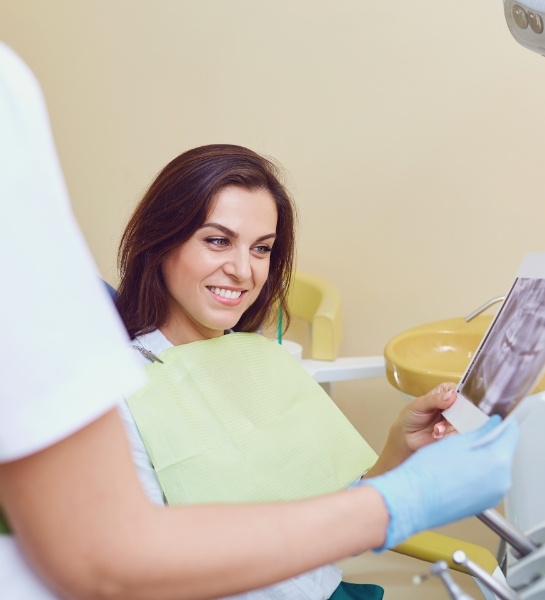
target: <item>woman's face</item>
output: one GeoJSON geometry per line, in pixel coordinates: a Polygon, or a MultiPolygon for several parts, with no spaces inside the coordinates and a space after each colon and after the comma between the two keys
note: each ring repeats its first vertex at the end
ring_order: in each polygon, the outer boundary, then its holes
{"type": "Polygon", "coordinates": [[[250,191],[236,186],[228,186],[219,192],[204,225],[193,234],[191,238],[168,255],[161,266],[169,297],[169,314],[166,324],[160,329],[170,342],[176,345],[219,336],[237,323],[244,312],[255,302],[268,276],[271,250],[276,236],[277,212],[275,201],[269,191],[260,189],[250,191]]]}

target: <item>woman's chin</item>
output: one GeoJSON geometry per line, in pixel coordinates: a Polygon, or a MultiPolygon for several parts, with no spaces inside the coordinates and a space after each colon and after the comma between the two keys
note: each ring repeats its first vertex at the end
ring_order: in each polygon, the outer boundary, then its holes
{"type": "Polygon", "coordinates": [[[218,337],[223,335],[227,332],[231,331],[235,326],[238,321],[234,321],[230,320],[229,321],[223,320],[224,321],[214,323],[214,324],[208,327],[209,333],[209,337],[218,337]]]}

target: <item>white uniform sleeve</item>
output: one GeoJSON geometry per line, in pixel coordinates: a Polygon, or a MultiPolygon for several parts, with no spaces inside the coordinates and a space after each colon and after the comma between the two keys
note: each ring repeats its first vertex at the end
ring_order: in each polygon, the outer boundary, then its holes
{"type": "Polygon", "coordinates": [[[119,404],[118,409],[122,418],[130,445],[133,461],[136,468],[141,485],[143,489],[150,501],[157,505],[165,505],[165,499],[158,479],[144,444],[126,401],[122,400],[119,404]]]}
{"type": "Polygon", "coordinates": [[[144,373],[132,355],[124,329],[97,274],[97,270],[71,212],[40,88],[29,69],[9,48],[0,43],[0,413],[0,461],[13,460],[39,450],[74,432],[115,405],[116,399],[133,391],[144,382],[144,373]]]}

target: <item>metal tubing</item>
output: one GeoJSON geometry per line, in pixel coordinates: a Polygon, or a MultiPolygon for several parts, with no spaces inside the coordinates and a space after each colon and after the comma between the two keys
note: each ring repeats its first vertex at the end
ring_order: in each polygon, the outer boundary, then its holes
{"type": "Polygon", "coordinates": [[[474,598],[463,591],[452,578],[448,572],[448,564],[444,561],[439,561],[434,562],[429,571],[440,578],[445,586],[452,600],[474,600],[474,598]]]}
{"type": "Polygon", "coordinates": [[[481,306],[465,317],[465,321],[468,322],[477,316],[496,303],[505,301],[505,296],[499,296],[490,300],[481,306]]]}
{"type": "Polygon", "coordinates": [[[453,553],[452,558],[453,562],[466,568],[468,572],[478,579],[501,600],[521,600],[519,595],[513,590],[492,577],[488,572],[479,565],[467,558],[466,554],[462,550],[458,550],[453,553]]]}
{"type": "Polygon", "coordinates": [[[495,510],[490,509],[483,512],[476,516],[510,545],[521,557],[525,556],[538,549],[539,546],[533,542],[530,538],[511,524],[495,510]]]}

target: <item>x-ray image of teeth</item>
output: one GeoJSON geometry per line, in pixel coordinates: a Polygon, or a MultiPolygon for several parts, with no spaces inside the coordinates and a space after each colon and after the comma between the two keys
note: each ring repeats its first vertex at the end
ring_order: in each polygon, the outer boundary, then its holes
{"type": "Polygon", "coordinates": [[[542,372],[545,361],[545,279],[517,278],[512,288],[485,339],[481,344],[468,371],[458,388],[460,393],[487,414],[507,415],[522,398],[527,395],[542,372]]]}

